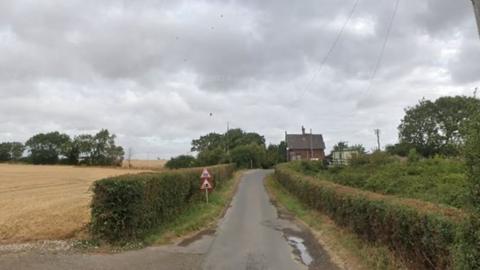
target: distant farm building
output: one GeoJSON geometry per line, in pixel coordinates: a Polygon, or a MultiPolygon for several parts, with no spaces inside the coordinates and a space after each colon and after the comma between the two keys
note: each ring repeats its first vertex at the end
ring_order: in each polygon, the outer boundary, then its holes
{"type": "Polygon", "coordinates": [[[287,161],[300,160],[325,160],[325,144],[323,138],[321,134],[306,133],[304,127],[302,127],[302,134],[289,134],[285,133],[285,139],[287,146],[287,161]]]}
{"type": "Polygon", "coordinates": [[[332,159],[332,163],[331,164],[335,166],[344,166],[349,165],[350,160],[356,155],[359,155],[359,152],[357,150],[353,150],[346,149],[342,150],[332,151],[331,157],[332,159]]]}

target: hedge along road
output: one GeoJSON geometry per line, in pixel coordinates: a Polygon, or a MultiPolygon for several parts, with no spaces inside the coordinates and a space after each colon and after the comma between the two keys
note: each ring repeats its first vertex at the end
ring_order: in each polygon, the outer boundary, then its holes
{"type": "Polygon", "coordinates": [[[118,254],[100,254],[60,253],[52,254],[41,252],[14,253],[0,255],[0,269],[134,269],[138,270],[153,269],[239,269],[243,270],[272,269],[278,270],[311,269],[337,269],[323,249],[305,228],[301,228],[290,219],[281,214],[270,201],[263,184],[263,178],[272,171],[261,170],[255,170],[245,173],[230,207],[226,214],[219,223],[215,232],[204,233],[183,241],[177,245],[152,247],[118,254]]]}

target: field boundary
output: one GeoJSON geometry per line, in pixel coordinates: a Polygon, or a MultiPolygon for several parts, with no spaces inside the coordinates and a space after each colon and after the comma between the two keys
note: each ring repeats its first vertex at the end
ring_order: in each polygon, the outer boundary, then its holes
{"type": "Polygon", "coordinates": [[[353,232],[363,239],[373,243],[382,243],[388,246],[401,260],[414,269],[471,269],[474,264],[478,268],[477,256],[480,248],[475,244],[479,240],[478,229],[478,220],[457,209],[438,206],[429,203],[416,200],[404,200],[400,198],[378,194],[315,179],[292,170],[285,164],[276,166],[275,175],[278,182],[307,205],[329,216],[337,225],[353,232]]]}
{"type": "Polygon", "coordinates": [[[390,270],[407,269],[403,263],[395,258],[393,253],[384,245],[369,243],[360,238],[355,234],[336,225],[332,219],[306,205],[277,182],[273,173],[266,178],[265,185],[268,193],[271,199],[280,211],[285,211],[287,215],[292,215],[298,223],[309,229],[318,241],[327,252],[332,259],[341,269],[358,270],[381,269],[390,270]]]}
{"type": "MultiPolygon", "coordinates": [[[[142,240],[155,229],[174,219],[190,207],[192,202],[203,200],[203,194],[199,192],[202,167],[192,169],[184,169],[153,173],[148,173],[108,178],[95,182],[93,188],[94,196],[92,202],[92,233],[94,237],[111,243],[122,243],[142,240]]],[[[218,188],[222,187],[232,176],[234,171],[234,166],[229,164],[209,167],[210,172],[214,180],[214,185],[218,188]]]]}

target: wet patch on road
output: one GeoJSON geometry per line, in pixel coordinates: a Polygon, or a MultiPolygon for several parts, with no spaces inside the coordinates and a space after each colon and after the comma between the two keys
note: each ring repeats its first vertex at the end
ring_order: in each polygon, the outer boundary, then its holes
{"type": "Polygon", "coordinates": [[[308,266],[313,262],[313,258],[312,258],[304,244],[304,240],[301,238],[293,236],[288,236],[287,239],[289,244],[293,247],[295,251],[294,252],[301,260],[303,264],[308,266]]]}
{"type": "Polygon", "coordinates": [[[275,207],[277,211],[277,220],[273,221],[265,221],[263,225],[268,226],[282,232],[285,239],[293,249],[293,253],[297,261],[308,267],[309,270],[321,269],[322,270],[339,269],[339,267],[332,262],[327,252],[317,240],[310,230],[310,229],[298,222],[293,214],[287,211],[284,207],[279,205],[270,193],[270,201],[275,207]]]}

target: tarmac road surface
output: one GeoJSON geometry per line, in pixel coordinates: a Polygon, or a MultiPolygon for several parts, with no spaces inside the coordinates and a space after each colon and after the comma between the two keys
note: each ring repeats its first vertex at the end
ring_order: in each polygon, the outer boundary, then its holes
{"type": "Polygon", "coordinates": [[[291,218],[277,210],[268,197],[263,182],[266,175],[272,172],[265,170],[253,170],[245,173],[226,215],[220,221],[216,230],[207,231],[176,245],[166,246],[150,247],[140,250],[130,251],[117,254],[89,254],[74,252],[45,252],[37,251],[6,253],[0,253],[0,269],[37,269],[41,270],[80,269],[132,269],[137,270],[160,269],[170,270],[174,269],[241,270],[273,270],[320,269],[324,270],[337,269],[321,246],[317,242],[308,230],[297,225],[291,218]]]}

